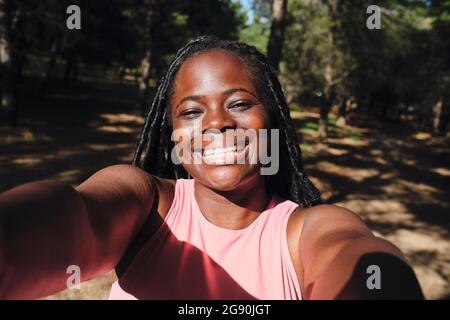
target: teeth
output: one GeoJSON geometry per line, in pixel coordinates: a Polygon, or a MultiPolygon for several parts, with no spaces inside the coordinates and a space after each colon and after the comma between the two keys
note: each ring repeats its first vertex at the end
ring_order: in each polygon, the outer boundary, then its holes
{"type": "Polygon", "coordinates": [[[236,145],[231,147],[225,148],[220,148],[208,150],[205,150],[203,154],[204,157],[215,157],[222,156],[227,153],[237,152],[237,147],[236,145]]]}

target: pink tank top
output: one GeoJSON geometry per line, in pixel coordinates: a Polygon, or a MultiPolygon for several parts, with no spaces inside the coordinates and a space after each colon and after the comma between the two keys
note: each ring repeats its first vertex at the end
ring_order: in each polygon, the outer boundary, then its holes
{"type": "Polygon", "coordinates": [[[286,232],[288,218],[298,205],[293,202],[274,196],[267,208],[245,229],[233,230],[220,227],[208,221],[201,212],[194,196],[194,180],[178,179],[176,184],[173,202],[161,226],[139,251],[130,263],[124,274],[113,284],[109,299],[227,299],[235,300],[262,299],[301,299],[301,292],[297,277],[288,248],[286,232]]]}

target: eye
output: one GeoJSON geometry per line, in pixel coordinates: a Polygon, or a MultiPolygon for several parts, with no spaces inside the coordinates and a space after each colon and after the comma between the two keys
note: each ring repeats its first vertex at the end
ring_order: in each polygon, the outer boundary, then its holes
{"type": "Polygon", "coordinates": [[[232,103],[229,107],[229,109],[240,110],[246,110],[250,108],[254,105],[257,104],[252,102],[246,101],[237,101],[239,102],[232,103]]]}
{"type": "Polygon", "coordinates": [[[191,109],[187,109],[180,113],[180,117],[187,119],[192,119],[197,117],[201,115],[202,111],[198,109],[194,108],[189,108],[191,109]]]}

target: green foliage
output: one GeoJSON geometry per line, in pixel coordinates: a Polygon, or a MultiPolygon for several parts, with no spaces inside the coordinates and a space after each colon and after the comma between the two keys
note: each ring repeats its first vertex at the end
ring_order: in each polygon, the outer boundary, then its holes
{"type": "Polygon", "coordinates": [[[450,0],[418,1],[401,1],[381,0],[376,3],[382,8],[381,19],[382,30],[370,30],[366,28],[367,8],[373,2],[365,0],[290,0],[289,5],[289,23],[284,44],[282,76],[287,89],[295,91],[290,95],[297,96],[325,91],[327,84],[325,71],[331,59],[333,92],[338,96],[355,96],[362,105],[370,105],[376,112],[384,114],[393,108],[405,108],[415,104],[419,109],[432,104],[428,101],[448,90],[450,42],[449,22],[450,0]],[[336,2],[336,14],[330,14],[331,2],[336,2]],[[330,46],[330,32],[333,40],[330,46]]]}
{"type": "Polygon", "coordinates": [[[433,72],[434,72],[434,79],[433,84],[439,95],[444,96],[447,100],[450,99],[450,0],[436,0],[432,2],[431,13],[434,18],[433,22],[432,39],[432,53],[430,58],[433,72]]]}
{"type": "Polygon", "coordinates": [[[256,21],[245,27],[241,29],[239,36],[239,40],[255,46],[259,51],[265,54],[267,49],[267,45],[270,32],[270,26],[269,22],[262,19],[263,20],[256,21]]]}
{"type": "Polygon", "coordinates": [[[289,15],[283,52],[284,68],[282,68],[283,74],[289,83],[295,83],[298,92],[313,91],[321,90],[324,86],[323,71],[327,49],[326,40],[327,33],[330,27],[330,22],[327,18],[324,6],[320,2],[290,1],[288,11],[289,15]]]}
{"type": "Polygon", "coordinates": [[[266,54],[268,41],[270,33],[271,23],[270,19],[271,17],[271,0],[252,0],[251,10],[253,11],[253,17],[252,21],[241,29],[239,33],[239,40],[255,46],[262,53],[266,54]]]}
{"type": "MultiPolygon", "coordinates": [[[[378,113],[387,113],[389,109],[414,107],[417,112],[426,114],[435,100],[450,94],[450,0],[380,0],[376,2],[382,9],[382,30],[370,30],[366,29],[367,7],[373,3],[369,0],[289,0],[287,23],[280,74],[287,93],[292,97],[307,96],[320,100],[327,88],[332,90],[336,97],[354,96],[361,105],[369,106],[378,113]],[[325,73],[328,66],[331,71],[331,84],[325,73]],[[337,4],[335,12],[331,11],[333,1],[337,4]]],[[[66,62],[73,58],[87,67],[99,65],[117,70],[126,68],[138,72],[147,48],[145,22],[150,0],[41,0],[10,0],[12,8],[12,42],[16,62],[28,68],[40,69],[41,75],[55,53],[59,62],[66,62]],[[71,4],[78,4],[82,10],[82,28],[79,32],[66,29],[66,7],[71,4]]],[[[189,40],[204,34],[212,34],[225,39],[238,39],[254,45],[265,54],[271,26],[271,0],[253,0],[251,4],[253,20],[249,21],[249,13],[244,10],[239,0],[166,0],[159,2],[158,19],[153,55],[153,70],[152,78],[156,79],[164,71],[178,49],[189,40]]]]}
{"type": "MultiPolygon", "coordinates": [[[[59,59],[66,59],[72,55],[85,65],[118,66],[131,69],[138,67],[147,47],[145,40],[145,20],[149,5],[149,0],[47,0],[43,1],[18,0],[11,1],[14,18],[13,28],[14,42],[18,58],[25,62],[38,59],[48,60],[52,53],[52,48],[56,47],[59,59]],[[73,3],[81,8],[81,30],[67,30],[66,25],[66,8],[73,3]]],[[[246,19],[246,15],[239,3],[231,0],[169,0],[162,1],[158,12],[157,35],[155,53],[155,78],[164,70],[178,48],[191,39],[203,34],[213,34],[224,39],[237,39],[246,19]]]]}
{"type": "Polygon", "coordinates": [[[201,35],[212,34],[220,38],[227,39],[238,39],[239,35],[239,31],[244,25],[247,17],[239,2],[228,0],[198,0],[194,1],[178,0],[167,0],[164,3],[161,13],[160,22],[157,34],[157,60],[155,61],[157,65],[157,73],[161,73],[168,65],[173,58],[176,51],[178,49],[188,41],[201,35]]]}

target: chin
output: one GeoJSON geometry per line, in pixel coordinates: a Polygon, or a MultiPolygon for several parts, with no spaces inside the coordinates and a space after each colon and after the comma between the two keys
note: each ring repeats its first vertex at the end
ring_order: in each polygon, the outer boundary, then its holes
{"type": "Polygon", "coordinates": [[[193,176],[198,181],[212,189],[220,191],[230,191],[234,190],[247,181],[252,176],[256,173],[258,168],[254,167],[250,167],[241,165],[227,165],[223,166],[206,166],[198,170],[193,176]]]}

